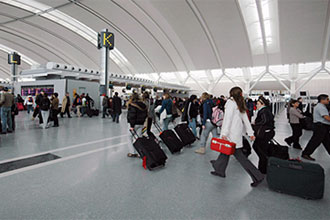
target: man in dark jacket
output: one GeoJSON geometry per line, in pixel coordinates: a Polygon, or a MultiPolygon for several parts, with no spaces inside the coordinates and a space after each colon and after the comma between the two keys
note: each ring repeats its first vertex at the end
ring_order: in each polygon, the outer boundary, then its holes
{"type": "Polygon", "coordinates": [[[59,104],[58,93],[54,93],[51,101],[51,116],[54,122],[54,126],[52,127],[59,127],[58,119],[57,114],[58,116],[59,104]]]}
{"type": "Polygon", "coordinates": [[[109,104],[109,100],[108,96],[105,95],[103,98],[102,103],[103,111],[102,118],[105,118],[105,116],[109,116],[108,112],[109,104]]]}
{"type": "Polygon", "coordinates": [[[118,97],[118,92],[115,92],[115,96],[113,98],[113,114],[114,112],[113,122],[119,123],[119,117],[122,112],[122,104],[121,106],[122,101],[120,97],[118,97]]]}
{"type": "Polygon", "coordinates": [[[37,94],[35,100],[36,105],[33,115],[32,120],[36,119],[34,118],[38,116],[39,118],[39,124],[42,124],[43,122],[40,110],[40,106],[42,97],[44,93],[44,92],[45,91],[41,90],[40,94],[37,94]]]}
{"type": "Polygon", "coordinates": [[[14,96],[10,93],[8,92],[8,88],[6,87],[5,86],[4,91],[1,95],[0,103],[1,109],[2,130],[2,134],[10,133],[13,131],[12,118],[11,110],[12,106],[14,103],[14,96]],[[7,127],[8,124],[8,129],[7,127]]]}

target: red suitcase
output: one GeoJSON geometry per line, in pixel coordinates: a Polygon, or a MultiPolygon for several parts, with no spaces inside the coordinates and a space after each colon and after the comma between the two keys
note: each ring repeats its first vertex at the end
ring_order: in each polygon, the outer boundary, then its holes
{"type": "Polygon", "coordinates": [[[232,155],[236,152],[235,151],[236,144],[232,142],[223,139],[217,138],[212,138],[211,143],[211,147],[210,145],[211,150],[212,150],[228,155],[232,155]]]}

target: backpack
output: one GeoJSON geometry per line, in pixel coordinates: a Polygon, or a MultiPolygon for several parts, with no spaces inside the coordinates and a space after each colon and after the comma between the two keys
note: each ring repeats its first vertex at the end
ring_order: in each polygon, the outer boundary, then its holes
{"type": "Polygon", "coordinates": [[[222,110],[216,106],[217,107],[213,107],[212,112],[212,121],[211,119],[212,124],[218,127],[221,127],[223,122],[224,116],[224,114],[222,110]]]}
{"type": "Polygon", "coordinates": [[[29,97],[28,102],[33,102],[33,101],[32,97],[29,97]]]}

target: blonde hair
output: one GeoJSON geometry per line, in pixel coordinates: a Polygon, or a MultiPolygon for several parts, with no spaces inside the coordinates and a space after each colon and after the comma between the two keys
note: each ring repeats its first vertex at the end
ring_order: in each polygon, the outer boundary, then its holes
{"type": "Polygon", "coordinates": [[[209,95],[207,92],[204,92],[201,97],[202,101],[204,101],[208,99],[209,99],[210,96],[209,95]]]}
{"type": "Polygon", "coordinates": [[[136,102],[140,100],[140,97],[138,93],[133,93],[130,98],[128,102],[127,103],[127,108],[131,103],[136,102]]]}
{"type": "Polygon", "coordinates": [[[169,99],[170,97],[171,96],[167,93],[164,94],[165,99],[169,99]]]}

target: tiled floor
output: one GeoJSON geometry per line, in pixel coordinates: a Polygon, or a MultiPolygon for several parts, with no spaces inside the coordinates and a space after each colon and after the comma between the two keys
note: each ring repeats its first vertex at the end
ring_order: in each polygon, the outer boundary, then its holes
{"type": "MultiPolygon", "coordinates": [[[[126,157],[128,137],[126,120],[123,114],[121,124],[116,124],[109,120],[98,118],[84,118],[60,119],[60,128],[53,128],[42,130],[23,113],[17,118],[17,132],[0,137],[0,161],[6,161],[19,157],[47,152],[60,156],[61,158],[38,165],[0,174],[0,219],[236,219],[330,219],[330,195],[329,186],[330,164],[330,158],[322,146],[313,155],[324,168],[326,173],[326,186],[324,199],[317,201],[306,200],[270,191],[265,181],[257,188],[250,188],[251,180],[235,159],[231,158],[225,179],[210,175],[211,168],[209,160],[216,158],[217,154],[208,150],[205,156],[198,155],[193,152],[198,146],[197,142],[192,149],[185,149],[180,155],[172,155],[166,150],[169,158],[166,167],[152,172],[143,170],[140,159],[131,159],[126,157]]],[[[283,113],[277,120],[277,132],[276,139],[282,143],[284,138],[291,132],[283,113]]],[[[305,132],[300,144],[305,146],[312,132],[305,132]]],[[[292,157],[299,156],[299,150],[289,149],[292,157]]],[[[257,158],[254,152],[250,159],[256,164],[257,158]]]]}

